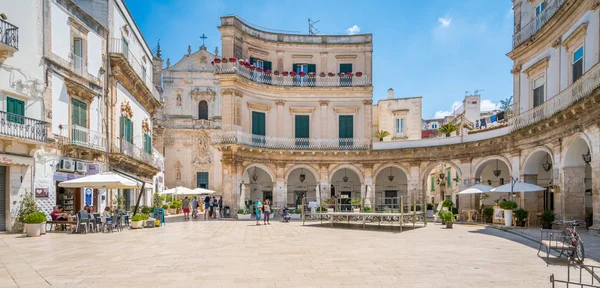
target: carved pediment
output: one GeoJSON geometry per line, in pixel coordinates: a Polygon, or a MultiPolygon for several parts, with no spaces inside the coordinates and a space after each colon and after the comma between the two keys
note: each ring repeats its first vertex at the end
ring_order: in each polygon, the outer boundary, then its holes
{"type": "Polygon", "coordinates": [[[133,114],[129,101],[123,101],[121,104],[121,114],[131,119],[133,119],[133,114]]]}
{"type": "Polygon", "coordinates": [[[207,86],[206,89],[196,88],[192,90],[191,95],[194,100],[205,100],[209,102],[213,101],[216,94],[216,92],[207,86]]]}
{"type": "Polygon", "coordinates": [[[89,103],[93,101],[93,100],[96,95],[93,91],[86,87],[76,82],[69,80],[65,77],[65,84],[67,89],[67,93],[71,96],[73,97],[74,96],[84,101],[89,103]]]}
{"type": "Polygon", "coordinates": [[[142,120],[142,131],[146,133],[149,133],[150,131],[149,120],[150,119],[146,118],[142,120]]]}

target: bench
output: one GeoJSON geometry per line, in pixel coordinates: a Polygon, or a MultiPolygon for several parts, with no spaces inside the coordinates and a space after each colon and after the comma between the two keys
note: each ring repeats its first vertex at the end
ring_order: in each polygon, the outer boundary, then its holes
{"type": "Polygon", "coordinates": [[[559,230],[541,229],[541,234],[540,245],[537,253],[538,257],[543,246],[547,252],[546,260],[548,264],[549,258],[550,250],[554,250],[561,253],[558,257],[561,257],[565,251],[575,251],[576,247],[571,244],[571,237],[564,235],[563,231],[559,230]]]}
{"type": "Polygon", "coordinates": [[[77,225],[77,221],[46,221],[46,225],[50,224],[50,229],[48,229],[48,231],[52,231],[52,227],[55,225],[68,225],[73,226],[77,225]]]}

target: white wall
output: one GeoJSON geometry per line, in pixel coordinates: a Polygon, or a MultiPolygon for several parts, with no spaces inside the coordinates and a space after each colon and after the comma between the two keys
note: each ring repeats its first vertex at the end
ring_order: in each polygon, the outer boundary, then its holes
{"type": "Polygon", "coordinates": [[[56,55],[66,60],[70,60],[69,55],[71,51],[70,26],[69,21],[69,17],[59,6],[52,2],[50,6],[51,14],[51,51],[56,55]]]}
{"type": "Polygon", "coordinates": [[[52,113],[52,134],[60,134],[59,125],[69,125],[69,108],[70,98],[67,93],[67,89],[64,83],[64,78],[60,76],[55,74],[51,74],[52,88],[52,109],[55,113],[52,113]]]}
{"type": "Polygon", "coordinates": [[[121,128],[119,124],[120,112],[120,105],[125,101],[129,101],[133,114],[133,119],[131,119],[133,123],[134,138],[133,140],[135,145],[140,148],[143,148],[143,142],[142,121],[147,118],[151,130],[152,128],[152,120],[149,114],[137,100],[119,83],[117,86],[117,100],[116,107],[119,109],[115,109],[117,115],[115,115],[117,123],[117,131],[116,135],[121,135],[121,128]]]}
{"type": "Polygon", "coordinates": [[[89,104],[89,127],[92,131],[103,132],[102,115],[103,107],[102,98],[98,97],[94,97],[93,101],[92,102],[90,106],[89,104]]]}
{"type": "Polygon", "coordinates": [[[89,32],[87,35],[87,47],[88,57],[87,61],[88,65],[88,73],[97,77],[100,78],[99,69],[104,66],[102,62],[102,52],[103,48],[102,38],[95,33],[89,32]]]}

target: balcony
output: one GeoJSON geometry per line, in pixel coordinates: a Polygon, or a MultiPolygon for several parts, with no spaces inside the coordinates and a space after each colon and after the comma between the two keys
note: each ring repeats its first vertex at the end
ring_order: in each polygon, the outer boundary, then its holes
{"type": "Polygon", "coordinates": [[[0,62],[8,58],[12,57],[14,52],[18,51],[18,44],[19,38],[18,27],[5,21],[0,18],[0,62]]]}
{"type": "Polygon", "coordinates": [[[29,118],[22,116],[2,111],[0,111],[0,135],[27,140],[39,142],[45,142],[47,138],[47,123],[43,121],[29,118]]]}
{"type": "MultiPolygon", "coordinates": [[[[147,89],[147,93],[152,95],[152,96],[156,101],[160,102],[161,100],[160,94],[154,85],[151,77],[152,71],[152,65],[146,65],[151,68],[149,72],[134,55],[129,49],[128,44],[121,39],[111,38],[109,47],[109,53],[116,59],[126,62],[129,66],[126,72],[135,72],[133,73],[126,73],[130,75],[135,74],[140,82],[142,82],[147,89]]],[[[151,59],[146,60],[151,62],[151,59]]]]}
{"type": "Polygon", "coordinates": [[[106,135],[100,132],[94,131],[87,128],[75,125],[67,126],[69,125],[59,125],[60,135],[63,140],[63,144],[72,145],[88,148],[100,151],[106,151],[107,147],[107,141],[106,135]]]}
{"type": "MultiPolygon", "coordinates": [[[[152,154],[145,151],[141,148],[131,143],[119,138],[114,138],[116,139],[112,139],[112,144],[111,148],[110,153],[114,155],[122,155],[135,160],[140,163],[149,165],[155,170],[159,170],[161,167],[160,159],[158,159],[152,154]]],[[[153,173],[155,174],[159,171],[153,173]]]]}
{"type": "Polygon", "coordinates": [[[300,150],[365,150],[370,148],[370,139],[354,138],[329,138],[325,139],[317,138],[295,138],[273,137],[258,135],[232,130],[225,130],[223,131],[217,131],[212,134],[211,142],[215,145],[219,145],[236,144],[260,148],[273,149],[300,150]]]}
{"type": "Polygon", "coordinates": [[[161,123],[163,127],[173,129],[192,129],[196,130],[201,129],[222,129],[221,121],[208,120],[194,119],[181,119],[165,117],[165,118],[161,123]]]}
{"type": "Polygon", "coordinates": [[[555,114],[566,109],[573,104],[583,98],[589,96],[592,92],[600,87],[600,63],[597,63],[577,80],[577,81],[556,95],[540,105],[527,111],[521,113],[510,119],[510,122],[512,126],[512,132],[528,126],[533,125],[545,119],[549,118],[555,114]]]}
{"type": "Polygon", "coordinates": [[[321,75],[317,74],[313,76],[305,75],[301,76],[297,75],[293,76],[289,74],[285,76],[281,74],[277,75],[268,71],[262,71],[248,65],[241,65],[237,61],[224,63],[215,63],[215,74],[237,74],[252,81],[263,84],[277,86],[304,87],[362,87],[371,85],[371,79],[366,75],[361,73],[360,76],[343,74],[342,76],[334,75],[321,75]]]}
{"type": "Polygon", "coordinates": [[[531,21],[524,26],[518,31],[513,35],[513,49],[517,47],[531,38],[542,28],[567,1],[568,0],[550,0],[546,2],[546,6],[544,10],[539,14],[531,21]]]}

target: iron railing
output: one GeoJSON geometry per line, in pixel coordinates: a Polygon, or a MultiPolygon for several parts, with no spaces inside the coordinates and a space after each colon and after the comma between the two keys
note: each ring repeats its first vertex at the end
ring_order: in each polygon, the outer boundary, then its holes
{"type": "Polygon", "coordinates": [[[511,130],[515,131],[528,126],[532,125],[550,117],[557,113],[566,109],[571,105],[581,99],[588,96],[595,90],[600,87],[600,63],[597,63],[577,80],[577,81],[544,103],[538,106],[513,117],[509,121],[512,125],[511,130]]]}
{"type": "Polygon", "coordinates": [[[238,64],[238,62],[228,62],[215,64],[215,74],[237,74],[255,82],[270,85],[279,86],[312,87],[346,87],[367,86],[371,86],[371,80],[368,75],[362,74],[360,77],[355,75],[349,76],[346,75],[342,76],[332,76],[326,75],[322,78],[319,74],[312,76],[307,75],[299,76],[300,75],[291,76],[289,73],[286,77],[281,74],[277,75],[264,71],[254,70],[247,66],[238,64]]]}
{"type": "Polygon", "coordinates": [[[128,44],[122,39],[114,38],[110,38],[109,53],[114,53],[123,55],[123,56],[136,73],[141,80],[145,85],[151,92],[153,96],[156,100],[161,101],[161,97],[159,92],[155,87],[151,78],[152,66],[151,64],[146,66],[142,65],[134,55],[129,48],[128,44]],[[151,70],[149,71],[144,67],[147,67],[151,70]]]}
{"type": "Polygon", "coordinates": [[[105,134],[100,132],[94,131],[87,128],[76,125],[72,125],[70,126],[66,125],[61,127],[61,135],[64,140],[69,144],[85,147],[102,151],[106,151],[107,147],[107,139],[105,134]]]}
{"type": "Polygon", "coordinates": [[[568,0],[546,0],[545,9],[541,13],[536,16],[528,23],[513,35],[513,49],[517,47],[529,39],[537,33],[568,0]]]}
{"type": "Polygon", "coordinates": [[[122,154],[141,162],[146,163],[158,169],[161,169],[161,164],[158,157],[154,157],[154,155],[148,152],[132,143],[120,138],[116,138],[112,140],[111,153],[117,153],[122,154]]]}
{"type": "Polygon", "coordinates": [[[45,142],[47,138],[47,123],[43,121],[30,118],[2,111],[0,111],[0,135],[8,136],[41,142],[45,142]]]}
{"type": "Polygon", "coordinates": [[[178,119],[178,121],[174,123],[169,121],[164,121],[162,125],[166,128],[177,129],[222,129],[221,121],[206,120],[200,119],[178,119]]]}
{"type": "Polygon", "coordinates": [[[18,50],[19,38],[18,27],[1,19],[0,20],[0,43],[11,47],[18,50]]]}
{"type": "Polygon", "coordinates": [[[365,150],[370,148],[370,139],[358,138],[296,138],[274,137],[252,134],[240,131],[228,130],[223,130],[212,133],[211,142],[214,144],[238,144],[261,148],[276,149],[309,150],[365,150]]]}
{"type": "Polygon", "coordinates": [[[600,266],[587,265],[579,264],[574,264],[569,261],[567,265],[567,280],[562,280],[556,279],[555,275],[551,273],[550,277],[551,287],[589,287],[600,288],[600,276],[597,274],[600,270],[600,266]],[[571,270],[575,270],[573,274],[571,270]]]}

